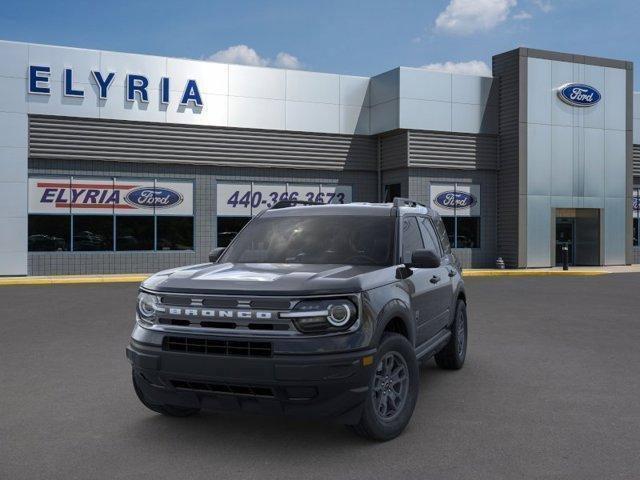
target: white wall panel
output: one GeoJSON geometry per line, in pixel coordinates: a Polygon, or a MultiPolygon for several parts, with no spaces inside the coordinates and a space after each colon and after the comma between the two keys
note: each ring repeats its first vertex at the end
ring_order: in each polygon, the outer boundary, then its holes
{"type": "Polygon", "coordinates": [[[601,101],[594,105],[589,107],[581,108],[577,111],[583,118],[583,124],[585,128],[592,128],[605,129],[605,111],[609,98],[608,90],[605,85],[605,68],[597,66],[585,65],[584,72],[584,83],[597,89],[601,94],[607,90],[607,96],[603,95],[601,101]]]}
{"type": "MultiPolygon", "coordinates": [[[[101,105],[99,113],[100,118],[117,119],[137,121],[158,122],[166,122],[166,105],[160,105],[160,95],[158,90],[148,89],[149,102],[145,103],[138,100],[136,95],[136,100],[132,102],[126,100],[124,94],[120,95],[110,91],[109,97],[105,100],[100,101],[101,105]]],[[[117,86],[112,88],[117,90],[117,86]]]]}
{"type": "Polygon", "coordinates": [[[551,195],[551,161],[552,155],[551,126],[531,123],[527,125],[527,191],[529,195],[551,195]]]}
{"type": "Polygon", "coordinates": [[[393,130],[398,127],[400,122],[399,115],[399,99],[395,99],[386,102],[373,105],[370,110],[370,133],[375,134],[387,131],[393,130]]]}
{"type": "Polygon", "coordinates": [[[535,58],[528,58],[527,91],[527,117],[528,122],[542,124],[551,124],[551,110],[554,93],[552,85],[552,74],[551,61],[535,58]]]}
{"type": "Polygon", "coordinates": [[[368,77],[360,77],[340,75],[340,105],[359,106],[369,106],[370,104],[369,86],[370,80],[368,77]]]}
{"type": "Polygon", "coordinates": [[[422,69],[400,67],[400,97],[423,100],[431,100],[445,102],[451,102],[452,97],[451,80],[452,75],[448,73],[434,72],[422,69]]]}
{"type": "Polygon", "coordinates": [[[249,128],[285,129],[285,101],[281,100],[265,99],[241,97],[229,97],[228,104],[229,104],[228,121],[229,126],[249,128]]]}
{"type": "Polygon", "coordinates": [[[606,88],[605,111],[605,129],[626,130],[626,71],[621,69],[613,68],[605,68],[605,82],[606,88]]]}
{"type": "Polygon", "coordinates": [[[558,88],[565,84],[577,81],[574,77],[573,70],[573,64],[566,62],[557,62],[555,61],[551,63],[551,81],[549,94],[551,109],[551,123],[555,125],[572,126],[575,108],[565,103],[558,98],[557,93],[558,88]]]}
{"type": "Polygon", "coordinates": [[[451,131],[452,127],[451,108],[451,102],[428,101],[405,98],[400,98],[400,124],[401,128],[425,130],[434,130],[451,131]]]}
{"type": "Polygon", "coordinates": [[[604,137],[605,167],[604,173],[605,177],[605,197],[624,197],[626,194],[626,184],[627,180],[626,171],[626,133],[623,131],[609,130],[605,130],[604,137]]]}
{"type": "Polygon", "coordinates": [[[572,126],[554,125],[551,128],[551,194],[558,196],[569,196],[573,195],[573,173],[574,169],[573,160],[573,130],[572,126]]]}
{"type": "Polygon", "coordinates": [[[0,147],[0,182],[25,182],[26,180],[28,171],[26,158],[27,158],[27,147],[0,147]]]}
{"type": "Polygon", "coordinates": [[[400,67],[372,77],[370,83],[370,102],[371,106],[383,103],[399,98],[400,92],[400,67]]]}
{"type": "Polygon", "coordinates": [[[605,149],[604,130],[598,129],[584,128],[584,189],[583,196],[588,197],[602,197],[605,193],[605,149]]]}
{"type": "Polygon", "coordinates": [[[25,79],[8,77],[0,77],[0,112],[19,113],[27,113],[26,94],[27,88],[25,79]]]}
{"type": "Polygon", "coordinates": [[[229,65],[229,95],[236,96],[284,100],[286,91],[286,71],[282,69],[262,68],[238,65],[229,65]]]}
{"type": "Polygon", "coordinates": [[[339,106],[334,104],[314,103],[298,102],[288,101],[286,104],[286,130],[299,131],[320,132],[329,133],[339,131],[340,119],[340,115],[339,106]]]}
{"type": "Polygon", "coordinates": [[[290,70],[286,71],[286,96],[287,100],[306,102],[314,102],[332,104],[339,104],[340,80],[340,75],[290,70]]]}
{"type": "Polygon", "coordinates": [[[489,100],[489,96],[493,79],[489,77],[483,77],[468,75],[454,75],[452,77],[452,89],[451,100],[455,103],[478,104],[486,104],[489,100]]]}

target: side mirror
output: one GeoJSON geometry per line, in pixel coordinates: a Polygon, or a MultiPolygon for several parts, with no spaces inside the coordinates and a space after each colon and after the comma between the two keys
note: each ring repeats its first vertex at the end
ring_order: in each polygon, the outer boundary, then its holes
{"type": "Polygon", "coordinates": [[[212,250],[209,255],[209,262],[214,263],[216,263],[220,257],[224,252],[227,249],[224,247],[219,247],[212,250]]]}
{"type": "Polygon", "coordinates": [[[410,265],[407,266],[417,268],[438,268],[441,264],[441,259],[436,253],[431,250],[423,249],[417,249],[412,254],[412,260],[410,265]]]}

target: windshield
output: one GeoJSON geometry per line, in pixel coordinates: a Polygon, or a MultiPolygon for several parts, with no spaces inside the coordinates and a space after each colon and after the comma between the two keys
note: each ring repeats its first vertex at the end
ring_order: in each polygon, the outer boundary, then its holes
{"type": "Polygon", "coordinates": [[[219,262],[254,263],[292,263],[364,265],[389,266],[393,264],[395,218],[378,216],[324,215],[312,216],[290,216],[258,218],[250,222],[240,233],[221,258],[219,262]]]}

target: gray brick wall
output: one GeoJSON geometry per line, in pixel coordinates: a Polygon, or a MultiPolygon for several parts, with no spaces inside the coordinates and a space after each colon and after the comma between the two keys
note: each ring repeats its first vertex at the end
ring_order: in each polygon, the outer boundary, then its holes
{"type": "Polygon", "coordinates": [[[376,201],[377,172],[368,171],[318,171],[297,169],[278,169],[238,168],[190,165],[130,163],[97,161],[29,159],[29,175],[110,176],[136,178],[185,179],[194,180],[194,194],[195,228],[194,251],[181,252],[33,252],[28,255],[28,270],[30,275],[73,274],[146,273],[179,266],[205,262],[211,249],[215,247],[217,234],[216,211],[216,181],[235,181],[244,182],[255,181],[342,184],[352,186],[352,197],[354,201],[376,201]]]}

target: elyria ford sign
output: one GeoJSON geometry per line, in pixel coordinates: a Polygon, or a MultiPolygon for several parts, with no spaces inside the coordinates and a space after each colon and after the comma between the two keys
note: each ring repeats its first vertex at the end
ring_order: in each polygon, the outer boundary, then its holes
{"type": "MultiPolygon", "coordinates": [[[[160,103],[167,105],[170,100],[170,78],[162,77],[158,85],[150,85],[147,75],[127,73],[124,85],[126,102],[133,102],[137,100],[142,103],[149,103],[149,90],[159,91],[160,103]]],[[[51,95],[51,67],[44,65],[30,65],[28,73],[28,94],[51,95]]],[[[180,105],[202,107],[203,101],[196,80],[189,79],[180,88],[182,92],[180,99],[180,105]]],[[[70,68],[64,68],[62,74],[62,94],[66,97],[85,98],[85,90],[76,85],[74,70],[70,68]]],[[[98,95],[101,100],[106,100],[116,76],[115,72],[90,71],[97,88],[98,95]]]]}
{"type": "Polygon", "coordinates": [[[592,106],[598,103],[601,98],[600,92],[595,88],[585,84],[575,83],[561,85],[557,90],[558,97],[564,102],[572,106],[585,107],[592,106]]]}
{"type": "Polygon", "coordinates": [[[438,194],[434,199],[434,203],[440,207],[453,210],[454,209],[459,209],[470,208],[476,204],[477,202],[476,198],[472,195],[468,193],[459,191],[446,191],[438,194]]]}

